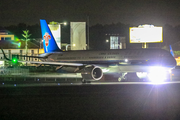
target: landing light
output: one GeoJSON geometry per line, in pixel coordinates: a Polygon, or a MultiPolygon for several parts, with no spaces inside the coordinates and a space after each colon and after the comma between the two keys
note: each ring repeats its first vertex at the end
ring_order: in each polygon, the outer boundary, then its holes
{"type": "Polygon", "coordinates": [[[128,59],[125,59],[125,62],[128,62],[128,59]]]}
{"type": "Polygon", "coordinates": [[[103,73],[108,72],[110,70],[108,68],[104,68],[103,70],[102,68],[103,73]]]}
{"type": "Polygon", "coordinates": [[[162,67],[154,67],[152,68],[151,68],[149,73],[148,74],[148,78],[151,82],[155,83],[154,82],[156,83],[163,82],[169,78],[167,78],[167,74],[168,72],[162,67]]]}

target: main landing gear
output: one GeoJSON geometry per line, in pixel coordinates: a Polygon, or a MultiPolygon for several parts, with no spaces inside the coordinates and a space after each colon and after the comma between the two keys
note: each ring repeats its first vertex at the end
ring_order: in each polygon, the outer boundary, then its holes
{"type": "Polygon", "coordinates": [[[82,83],[84,84],[91,83],[91,81],[87,81],[84,79],[82,79],[82,83]]]}

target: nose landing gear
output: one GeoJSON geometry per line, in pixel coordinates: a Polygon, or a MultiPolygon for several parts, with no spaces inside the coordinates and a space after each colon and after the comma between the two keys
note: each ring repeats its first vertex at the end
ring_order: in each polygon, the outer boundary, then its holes
{"type": "Polygon", "coordinates": [[[118,79],[119,82],[123,82],[127,81],[127,72],[123,73],[122,74],[118,79]]]}

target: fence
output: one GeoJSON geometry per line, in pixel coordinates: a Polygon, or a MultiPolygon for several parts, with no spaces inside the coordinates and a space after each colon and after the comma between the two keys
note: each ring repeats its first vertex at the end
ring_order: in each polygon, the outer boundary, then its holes
{"type": "Polygon", "coordinates": [[[12,75],[25,76],[29,75],[29,69],[21,68],[0,68],[0,75],[12,75]]]}

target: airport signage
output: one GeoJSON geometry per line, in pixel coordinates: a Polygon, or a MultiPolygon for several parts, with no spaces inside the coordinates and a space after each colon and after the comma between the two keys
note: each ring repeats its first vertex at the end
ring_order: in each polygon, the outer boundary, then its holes
{"type": "Polygon", "coordinates": [[[156,27],[152,25],[141,25],[137,27],[130,27],[129,32],[130,43],[158,43],[163,42],[163,31],[162,27],[156,27]]]}

